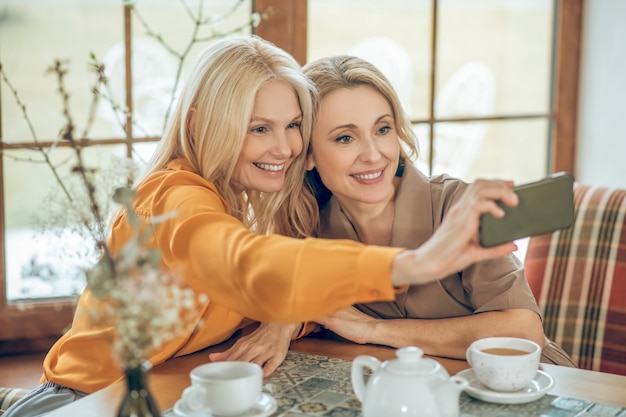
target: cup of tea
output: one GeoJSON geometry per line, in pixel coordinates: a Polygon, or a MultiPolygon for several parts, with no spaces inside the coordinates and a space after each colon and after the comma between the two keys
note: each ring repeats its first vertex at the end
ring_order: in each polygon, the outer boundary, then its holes
{"type": "Polygon", "coordinates": [[[223,361],[204,364],[196,367],[190,372],[191,385],[183,391],[181,400],[188,411],[200,413],[208,413],[223,416],[234,416],[242,414],[251,409],[260,397],[262,390],[263,373],[261,367],[255,363],[232,361],[223,361]]]}
{"type": "Polygon", "coordinates": [[[537,375],[541,354],[541,347],[536,343],[526,339],[510,337],[493,337],[476,340],[466,350],[466,360],[472,368],[477,379],[485,386],[495,391],[512,392],[524,389],[533,379],[537,375]]]}

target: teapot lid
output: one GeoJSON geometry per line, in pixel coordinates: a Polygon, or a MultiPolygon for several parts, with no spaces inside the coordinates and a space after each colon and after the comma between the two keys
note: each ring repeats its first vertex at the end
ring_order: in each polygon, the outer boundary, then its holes
{"type": "Polygon", "coordinates": [[[441,367],[439,363],[431,359],[423,358],[423,350],[418,347],[411,346],[398,349],[396,352],[397,359],[389,360],[383,365],[386,370],[394,374],[406,376],[424,376],[431,375],[437,372],[441,367]]]}

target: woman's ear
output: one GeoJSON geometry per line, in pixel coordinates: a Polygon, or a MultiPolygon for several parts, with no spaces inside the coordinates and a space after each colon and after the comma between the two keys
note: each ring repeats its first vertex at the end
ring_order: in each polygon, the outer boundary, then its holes
{"type": "Polygon", "coordinates": [[[313,159],[312,154],[309,152],[306,158],[304,167],[305,167],[306,170],[309,171],[313,170],[315,167],[315,163],[313,159]]]}

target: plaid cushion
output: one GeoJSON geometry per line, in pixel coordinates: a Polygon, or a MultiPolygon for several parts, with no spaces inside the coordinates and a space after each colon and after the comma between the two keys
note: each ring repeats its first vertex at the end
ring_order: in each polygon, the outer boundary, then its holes
{"type": "Polygon", "coordinates": [[[18,388],[12,388],[0,387],[0,415],[11,405],[27,394],[30,390],[18,388]]]}
{"type": "Polygon", "coordinates": [[[626,375],[626,190],[592,187],[575,183],[574,188],[575,219],[572,227],[553,233],[531,238],[525,260],[526,276],[543,314],[545,335],[560,345],[581,368],[626,375]]]}

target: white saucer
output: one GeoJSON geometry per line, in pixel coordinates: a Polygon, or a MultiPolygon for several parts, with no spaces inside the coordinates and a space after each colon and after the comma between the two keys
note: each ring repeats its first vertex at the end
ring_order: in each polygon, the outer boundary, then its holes
{"type": "MultiPolygon", "coordinates": [[[[267,417],[276,411],[277,407],[277,403],[274,397],[266,393],[262,393],[257,400],[254,406],[242,414],[236,416],[239,417],[267,417]]],[[[173,407],[174,414],[183,417],[219,417],[214,415],[209,412],[196,412],[189,410],[182,400],[178,400],[173,407]]]]}
{"type": "Polygon", "coordinates": [[[472,368],[458,372],[457,375],[466,378],[469,384],[465,390],[467,394],[477,399],[492,403],[507,404],[516,404],[525,403],[537,400],[546,394],[554,386],[554,381],[552,377],[546,373],[539,370],[534,378],[524,389],[513,392],[500,392],[491,390],[482,384],[476,377],[472,368]]]}

